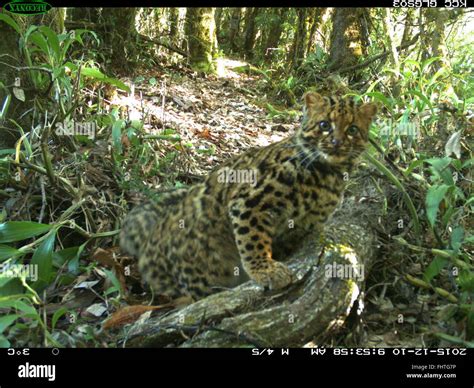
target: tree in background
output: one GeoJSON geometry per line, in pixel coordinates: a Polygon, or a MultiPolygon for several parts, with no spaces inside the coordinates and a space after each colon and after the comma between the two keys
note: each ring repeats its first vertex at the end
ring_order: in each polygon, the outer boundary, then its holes
{"type": "Polygon", "coordinates": [[[337,8],[333,11],[332,20],[332,30],[330,39],[329,58],[327,64],[328,70],[332,71],[356,64],[362,56],[364,51],[362,41],[361,27],[359,22],[360,18],[364,17],[364,9],[360,8],[337,8]]]}
{"type": "Polygon", "coordinates": [[[170,35],[170,39],[173,40],[177,39],[179,30],[178,31],[179,21],[179,8],[173,7],[169,9],[169,15],[170,35]]]}
{"type": "Polygon", "coordinates": [[[228,39],[230,46],[231,52],[237,52],[239,48],[238,42],[237,38],[239,34],[242,15],[242,8],[233,8],[230,15],[230,19],[228,35],[228,39]]]}
{"type": "Polygon", "coordinates": [[[294,38],[293,43],[288,56],[288,61],[291,67],[295,69],[300,66],[304,58],[307,39],[307,8],[296,8],[297,16],[297,25],[296,32],[294,38]]]}
{"type": "Polygon", "coordinates": [[[213,60],[213,56],[216,51],[217,45],[215,21],[213,8],[188,8],[186,15],[185,33],[187,38],[189,61],[192,67],[198,71],[209,72],[215,71],[215,66],[213,60]]]}
{"type": "Polygon", "coordinates": [[[245,58],[250,59],[254,58],[254,49],[256,38],[257,33],[256,24],[256,19],[257,15],[261,12],[261,9],[256,7],[246,9],[245,23],[244,34],[245,38],[244,39],[244,48],[243,46],[245,58]]]}
{"type": "Polygon", "coordinates": [[[277,50],[279,45],[284,28],[284,24],[286,21],[288,13],[289,8],[272,8],[270,12],[269,19],[269,24],[267,37],[266,42],[264,48],[264,56],[266,63],[270,62],[274,56],[274,51],[277,50]]]}

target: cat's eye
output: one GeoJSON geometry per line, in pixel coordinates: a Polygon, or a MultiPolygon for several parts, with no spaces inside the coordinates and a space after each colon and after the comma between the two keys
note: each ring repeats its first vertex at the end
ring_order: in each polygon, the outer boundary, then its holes
{"type": "Polygon", "coordinates": [[[327,121],[321,121],[319,124],[320,129],[323,131],[329,131],[331,130],[331,126],[329,122],[327,121]]]}
{"type": "Polygon", "coordinates": [[[357,126],[353,125],[352,125],[346,130],[348,131],[346,131],[348,135],[353,136],[357,134],[358,130],[359,130],[357,126]]]}

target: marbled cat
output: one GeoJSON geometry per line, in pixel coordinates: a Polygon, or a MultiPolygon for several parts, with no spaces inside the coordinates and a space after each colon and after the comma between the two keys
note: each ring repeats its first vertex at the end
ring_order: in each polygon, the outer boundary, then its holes
{"type": "Polygon", "coordinates": [[[190,297],[195,300],[221,290],[235,286],[250,278],[260,285],[270,289],[282,289],[293,281],[292,273],[283,261],[296,250],[302,241],[312,235],[317,235],[340,201],[347,176],[354,168],[358,158],[367,146],[369,127],[377,109],[374,103],[357,104],[350,98],[326,97],[308,91],[304,96],[303,117],[301,125],[292,136],[263,148],[251,149],[226,161],[211,172],[202,183],[163,194],[158,201],[149,201],[135,207],[124,219],[120,236],[120,244],[123,251],[137,257],[140,271],[145,281],[153,288],[154,292],[171,298],[190,297]]]}

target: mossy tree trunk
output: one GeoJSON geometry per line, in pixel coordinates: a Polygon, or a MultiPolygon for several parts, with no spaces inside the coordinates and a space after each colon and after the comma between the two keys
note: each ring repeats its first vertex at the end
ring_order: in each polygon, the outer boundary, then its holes
{"type": "Polygon", "coordinates": [[[222,26],[225,14],[224,11],[225,10],[221,7],[217,7],[215,11],[214,17],[215,23],[215,32],[218,43],[221,43],[222,26]]]}
{"type": "Polygon", "coordinates": [[[107,9],[107,12],[103,12],[104,22],[108,29],[108,34],[110,45],[112,49],[112,63],[125,71],[130,66],[136,65],[138,52],[136,46],[137,32],[135,26],[135,18],[137,9],[133,7],[124,7],[122,8],[113,8],[107,9]],[[120,29],[116,27],[120,25],[120,29]]]}
{"type": "Polygon", "coordinates": [[[306,55],[308,55],[315,50],[314,49],[316,38],[316,32],[321,23],[323,15],[327,12],[328,8],[315,8],[310,11],[309,29],[307,46],[306,51],[306,55]]]}
{"type": "Polygon", "coordinates": [[[415,14],[415,9],[413,8],[407,8],[406,10],[406,14],[404,22],[404,29],[402,38],[401,42],[401,46],[407,43],[411,40],[412,36],[413,26],[415,14]]]}
{"type": "Polygon", "coordinates": [[[245,58],[250,59],[254,58],[254,49],[257,32],[256,23],[256,18],[259,13],[261,9],[256,7],[247,8],[246,12],[244,34],[245,38],[244,39],[244,52],[245,58]]]}
{"type": "Polygon", "coordinates": [[[330,40],[330,44],[328,64],[328,70],[333,71],[355,65],[363,54],[363,47],[362,43],[359,19],[364,16],[364,9],[358,8],[337,8],[333,11],[332,20],[332,30],[330,40]]]}
{"type": "Polygon", "coordinates": [[[47,26],[57,33],[62,33],[65,27],[64,25],[66,13],[66,9],[58,7],[59,8],[52,8],[48,13],[41,15],[37,15],[33,17],[29,17],[31,21],[31,24],[38,25],[43,25],[47,26]]]}
{"type": "Polygon", "coordinates": [[[187,8],[185,30],[188,43],[188,52],[190,64],[196,71],[209,72],[215,72],[215,66],[213,58],[217,45],[216,38],[214,12],[214,8],[187,8]]]}
{"type": "MultiPolygon", "coordinates": [[[[18,129],[14,126],[8,123],[8,118],[17,120],[26,108],[25,102],[21,101],[14,97],[13,88],[15,85],[15,79],[19,77],[20,87],[26,83],[24,77],[27,73],[17,71],[14,67],[23,66],[19,49],[19,40],[20,36],[11,26],[4,22],[0,21],[0,55],[2,64],[0,64],[0,81],[6,88],[0,88],[0,107],[8,107],[4,112],[4,116],[0,123],[0,148],[11,148],[20,136],[18,129]]],[[[0,13],[11,17],[13,15],[0,8],[0,13]]],[[[19,19],[13,16],[14,20],[19,19]]]]}
{"type": "Polygon", "coordinates": [[[102,12],[102,8],[86,7],[77,7],[71,9],[68,13],[68,18],[72,21],[86,21],[92,23],[98,23],[100,16],[102,12]]]}
{"type": "Polygon", "coordinates": [[[297,27],[292,46],[289,56],[288,61],[293,69],[297,69],[304,60],[307,37],[307,8],[296,8],[297,16],[297,27]]]}
{"type": "Polygon", "coordinates": [[[169,10],[169,17],[170,39],[174,41],[178,38],[178,34],[179,30],[178,31],[179,21],[179,9],[176,7],[171,7],[169,10]]]}
{"type": "Polygon", "coordinates": [[[434,71],[438,70],[443,62],[447,65],[446,59],[448,55],[445,43],[446,38],[445,27],[449,19],[449,11],[443,9],[439,9],[427,9],[426,11],[428,20],[434,23],[433,31],[430,35],[430,40],[429,44],[431,49],[431,57],[440,57],[442,62],[435,63],[433,67],[434,71]]]}

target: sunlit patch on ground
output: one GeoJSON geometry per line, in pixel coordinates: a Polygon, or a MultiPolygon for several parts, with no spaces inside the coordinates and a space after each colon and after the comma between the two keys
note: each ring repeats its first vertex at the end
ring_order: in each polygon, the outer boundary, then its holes
{"type": "Polygon", "coordinates": [[[231,70],[237,67],[245,66],[248,64],[242,61],[229,59],[230,58],[218,58],[216,61],[216,73],[218,77],[223,78],[229,78],[236,79],[241,77],[236,71],[231,70]]]}

